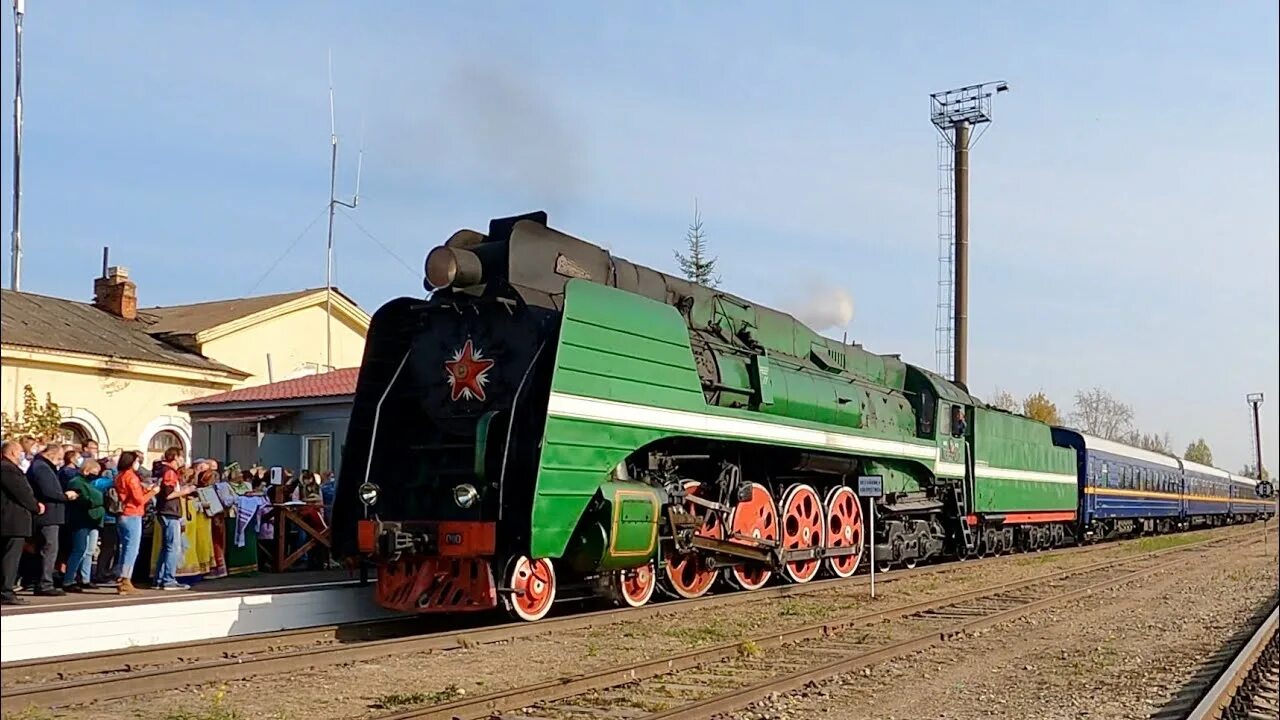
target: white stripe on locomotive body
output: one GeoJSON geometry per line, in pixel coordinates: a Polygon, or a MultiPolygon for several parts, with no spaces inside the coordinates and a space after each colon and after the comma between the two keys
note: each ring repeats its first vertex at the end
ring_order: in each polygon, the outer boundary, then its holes
{"type": "MultiPolygon", "coordinates": [[[[938,475],[949,477],[964,477],[964,464],[940,462],[938,447],[779,424],[752,419],[721,416],[551,392],[548,405],[548,414],[556,417],[731,437],[762,441],[776,441],[836,450],[894,455],[932,462],[938,475]]],[[[977,476],[993,479],[1076,484],[1076,475],[1038,472],[978,466],[975,470],[977,476]]]]}
{"type": "Polygon", "coordinates": [[[1178,460],[1173,457],[1088,435],[1081,433],[1081,437],[1085,439],[1087,449],[1156,464],[1175,469],[1181,469],[1178,460]]]}
{"type": "Polygon", "coordinates": [[[1235,482],[1237,482],[1250,487],[1256,487],[1257,483],[1255,479],[1245,477],[1233,474],[1230,474],[1230,479],[1235,482]]]}
{"type": "Polygon", "coordinates": [[[978,465],[975,469],[975,476],[980,479],[1015,480],[1061,484],[1077,485],[1077,475],[1032,471],[1016,470],[978,465]]]}

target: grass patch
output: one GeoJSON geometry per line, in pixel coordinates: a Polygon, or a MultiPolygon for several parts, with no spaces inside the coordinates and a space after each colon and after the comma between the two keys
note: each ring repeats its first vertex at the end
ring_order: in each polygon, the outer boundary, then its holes
{"type": "Polygon", "coordinates": [[[1044,565],[1052,561],[1054,556],[1041,554],[1020,558],[1016,561],[1016,565],[1021,566],[1037,566],[1044,565]]]}
{"type": "Polygon", "coordinates": [[[21,710],[12,712],[8,712],[3,715],[4,720],[52,720],[53,716],[45,710],[33,705],[21,710]]]}
{"type": "Polygon", "coordinates": [[[795,617],[805,619],[819,619],[824,618],[827,614],[827,609],[822,606],[802,601],[794,600],[785,600],[779,612],[780,615],[786,617],[795,617]]]}
{"type": "Polygon", "coordinates": [[[658,700],[652,700],[645,698],[633,698],[626,700],[627,704],[649,713],[656,713],[664,711],[671,707],[670,703],[658,700]]]}
{"type": "Polygon", "coordinates": [[[741,656],[749,658],[761,658],[764,654],[764,650],[759,644],[752,640],[746,640],[740,644],[738,649],[741,656]]]}
{"type": "Polygon", "coordinates": [[[206,698],[206,704],[201,707],[171,711],[161,717],[165,720],[249,720],[246,716],[227,705],[225,701],[225,689],[220,688],[210,697],[206,698]]]}
{"type": "Polygon", "coordinates": [[[666,629],[666,634],[675,639],[694,645],[698,645],[717,641],[721,642],[735,638],[735,633],[717,625],[703,625],[691,627],[674,627],[666,629]]]}
{"type": "Polygon", "coordinates": [[[377,697],[372,705],[373,709],[382,709],[393,710],[399,708],[421,705],[434,705],[453,701],[463,696],[466,692],[455,684],[450,684],[441,690],[428,692],[396,693],[387,694],[377,697]]]}
{"type": "Polygon", "coordinates": [[[1195,543],[1206,539],[1206,534],[1201,532],[1188,533],[1147,537],[1142,538],[1124,548],[1127,553],[1132,554],[1144,553],[1167,549],[1195,543]]]}

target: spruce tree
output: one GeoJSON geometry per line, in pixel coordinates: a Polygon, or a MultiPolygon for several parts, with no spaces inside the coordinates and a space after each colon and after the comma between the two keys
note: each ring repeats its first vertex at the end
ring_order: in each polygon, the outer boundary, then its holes
{"type": "Polygon", "coordinates": [[[709,253],[701,217],[695,199],[695,209],[694,218],[686,233],[686,242],[687,254],[683,254],[678,251],[673,251],[681,271],[688,280],[707,287],[714,288],[718,286],[721,279],[715,271],[717,259],[709,253]]]}

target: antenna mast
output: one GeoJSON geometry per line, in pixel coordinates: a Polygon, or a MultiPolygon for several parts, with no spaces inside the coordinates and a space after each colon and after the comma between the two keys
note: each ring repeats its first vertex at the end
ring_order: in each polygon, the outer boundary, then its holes
{"type": "Polygon", "coordinates": [[[329,80],[329,97],[331,128],[331,155],[330,194],[328,210],[328,222],[326,266],[326,372],[334,369],[332,357],[332,291],[334,231],[334,218],[336,209],[339,205],[353,209],[358,206],[360,179],[362,167],[363,146],[358,157],[357,174],[355,191],[350,203],[336,198],[336,168],[338,149],[338,139],[336,133],[336,127],[333,79],[332,70],[332,54],[330,49],[328,58],[329,80]]]}
{"type": "Polygon", "coordinates": [[[17,291],[21,290],[21,269],[22,255],[21,232],[21,157],[23,116],[22,93],[22,29],[25,10],[25,0],[13,0],[15,24],[15,64],[14,135],[13,186],[11,272],[11,289],[17,291]]]}

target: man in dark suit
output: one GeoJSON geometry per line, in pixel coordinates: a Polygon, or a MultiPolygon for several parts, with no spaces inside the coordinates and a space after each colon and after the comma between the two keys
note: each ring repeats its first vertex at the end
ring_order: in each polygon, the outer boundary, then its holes
{"type": "Polygon", "coordinates": [[[55,442],[49,444],[43,452],[33,460],[27,472],[27,478],[37,500],[46,506],[45,512],[34,518],[35,539],[41,559],[41,574],[34,593],[38,596],[62,596],[66,592],[54,586],[53,575],[57,559],[60,529],[65,522],[65,504],[79,496],[76,492],[64,489],[58,475],[58,468],[63,456],[63,446],[55,442]]]}
{"type": "Polygon", "coordinates": [[[3,587],[0,593],[0,605],[19,605],[27,603],[15,595],[15,588],[24,542],[32,533],[33,517],[41,512],[43,508],[37,501],[31,487],[19,465],[23,455],[22,445],[16,441],[5,441],[0,452],[0,479],[2,483],[0,490],[0,541],[3,545],[3,587]]]}

